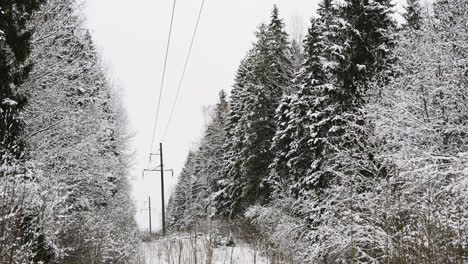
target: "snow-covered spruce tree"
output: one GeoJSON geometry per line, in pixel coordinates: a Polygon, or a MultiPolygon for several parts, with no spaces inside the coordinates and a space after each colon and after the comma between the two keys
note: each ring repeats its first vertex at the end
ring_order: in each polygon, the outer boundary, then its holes
{"type": "Polygon", "coordinates": [[[278,10],[275,6],[272,13],[271,22],[267,25],[261,25],[257,33],[257,41],[241,67],[241,72],[248,69],[243,78],[239,78],[234,87],[231,102],[232,107],[229,112],[227,128],[231,130],[227,135],[226,151],[223,174],[226,179],[223,190],[216,195],[218,214],[234,216],[244,211],[246,207],[255,203],[267,200],[269,196],[268,186],[262,185],[262,181],[268,174],[268,167],[274,157],[269,150],[271,146],[271,141],[275,132],[274,114],[282,96],[292,83],[292,66],[288,38],[284,28],[284,24],[278,15],[278,10]]]}
{"type": "MultiPolygon", "coordinates": [[[[228,113],[226,119],[226,139],[223,146],[225,152],[223,156],[223,170],[228,162],[231,171],[240,171],[241,162],[240,153],[236,152],[237,149],[241,149],[243,145],[244,137],[239,123],[246,108],[242,98],[247,80],[252,67],[251,61],[253,56],[253,50],[251,50],[247,56],[242,60],[236,75],[234,85],[231,93],[228,113]]],[[[232,185],[233,183],[232,179],[225,176],[225,172],[221,170],[221,177],[216,183],[219,189],[214,193],[213,200],[216,208],[219,209],[225,208],[230,206],[231,201],[229,193],[227,191],[228,186],[232,185]]],[[[227,208],[224,214],[229,214],[227,208]]]]}
{"type": "MultiPolygon", "coordinates": [[[[267,59],[269,61],[260,62],[260,64],[270,62],[267,66],[269,73],[260,72],[260,76],[268,74],[268,78],[265,78],[265,82],[261,79],[258,81],[272,91],[273,95],[277,97],[282,95],[291,85],[294,75],[294,69],[293,60],[298,59],[293,56],[292,51],[293,49],[288,40],[288,35],[285,30],[285,25],[283,21],[279,16],[279,11],[276,5],[275,5],[272,11],[271,20],[267,27],[267,40],[266,44],[268,52],[267,59]]],[[[300,52],[296,51],[294,55],[300,57],[300,52]]],[[[277,100],[274,106],[278,106],[278,98],[274,98],[277,100]]]]}
{"type": "MultiPolygon", "coordinates": [[[[348,57],[349,63],[344,63],[348,67],[343,67],[344,71],[338,75],[342,80],[343,86],[356,86],[361,85],[363,90],[367,88],[366,82],[380,72],[387,70],[394,60],[391,51],[395,44],[395,38],[394,34],[395,26],[395,22],[392,16],[393,3],[389,0],[374,0],[363,1],[349,0],[343,8],[343,17],[348,23],[345,29],[347,39],[346,43],[349,49],[345,52],[348,57]]],[[[390,74],[390,72],[385,72],[385,74],[390,74]]]]}
{"type": "MultiPolygon", "coordinates": [[[[362,206],[371,195],[366,194],[376,186],[374,178],[382,177],[386,170],[379,161],[374,159],[375,145],[369,140],[373,134],[372,126],[365,121],[363,112],[359,109],[364,105],[369,82],[379,73],[387,73],[392,60],[390,49],[393,45],[393,22],[390,17],[390,4],[386,3],[349,1],[324,1],[319,11],[321,16],[318,22],[313,21],[305,46],[306,53],[309,57],[301,72],[301,84],[298,94],[284,101],[290,105],[279,108],[278,118],[278,129],[273,146],[277,156],[272,166],[271,180],[280,179],[280,186],[284,186],[285,180],[290,182],[289,191],[299,198],[292,215],[307,219],[309,230],[303,240],[311,246],[304,256],[303,261],[335,263],[342,261],[355,261],[364,263],[371,261],[381,247],[375,250],[367,238],[374,232],[381,234],[381,230],[373,226],[371,209],[362,206]],[[360,222],[354,221],[354,217],[361,217],[365,220],[360,222]]],[[[254,211],[249,211],[250,215],[255,215],[254,211]]],[[[382,239],[380,234],[376,239],[382,239]]]]}
{"type": "Polygon", "coordinates": [[[389,3],[367,2],[350,2],[346,1],[337,3],[327,0],[321,6],[319,13],[321,17],[319,23],[323,29],[320,44],[323,48],[318,54],[308,54],[318,58],[316,67],[304,71],[306,75],[312,77],[305,81],[303,90],[308,89],[312,92],[306,100],[310,102],[309,109],[305,114],[309,117],[308,132],[304,135],[309,138],[301,143],[305,147],[304,143],[309,144],[314,157],[304,159],[303,169],[308,170],[307,177],[302,177],[294,188],[300,191],[327,187],[327,181],[331,179],[328,170],[321,168],[328,159],[327,155],[334,155],[335,148],[341,144],[345,147],[353,142],[346,142],[347,126],[362,125],[363,121],[357,111],[364,101],[363,96],[367,88],[367,82],[379,72],[388,67],[390,54],[388,49],[393,45],[392,29],[394,24],[390,17],[390,7],[389,3]],[[318,82],[314,79],[314,74],[321,75],[318,82]],[[306,83],[311,81],[316,82],[315,87],[313,83],[306,83]],[[319,67],[322,63],[324,70],[319,67]]]}
{"type": "Polygon", "coordinates": [[[381,228],[375,225],[372,208],[364,206],[369,200],[379,178],[384,177],[387,171],[380,160],[375,159],[376,142],[372,141],[374,131],[371,123],[367,122],[361,109],[366,101],[366,95],[370,88],[370,83],[377,76],[391,74],[390,70],[393,59],[391,49],[394,45],[393,34],[394,23],[391,17],[391,4],[387,1],[344,1],[337,4],[332,2],[328,4],[324,3],[321,12],[323,22],[330,30],[324,31],[327,83],[316,88],[316,101],[320,103],[315,106],[312,115],[316,118],[309,128],[312,136],[310,140],[314,154],[312,165],[307,174],[294,188],[303,193],[304,202],[300,211],[310,216],[311,231],[308,238],[314,242],[309,254],[314,262],[337,263],[343,262],[366,263],[376,261],[375,257],[381,254],[383,247],[375,245],[374,241],[382,241],[381,228]]]}
{"type": "Polygon", "coordinates": [[[315,122],[313,113],[316,100],[316,87],[325,83],[326,77],[322,64],[324,60],[324,47],[321,24],[316,19],[312,19],[310,27],[304,41],[305,60],[296,78],[297,93],[290,95],[284,96],[276,113],[276,131],[271,150],[276,155],[270,167],[271,171],[267,181],[273,192],[273,201],[264,207],[256,206],[248,209],[247,216],[256,226],[262,232],[269,234],[268,242],[273,246],[270,250],[293,258],[297,261],[309,261],[299,253],[309,246],[310,241],[304,238],[302,234],[307,233],[307,221],[305,215],[299,215],[298,204],[296,199],[299,194],[299,188],[294,191],[292,187],[304,177],[310,169],[314,156],[313,147],[310,141],[311,137],[309,126],[315,122]]]}
{"type": "Polygon", "coordinates": [[[204,136],[200,142],[198,150],[199,169],[197,171],[197,180],[199,183],[198,194],[195,202],[199,209],[194,208],[192,209],[193,213],[192,214],[198,219],[213,215],[213,197],[215,193],[221,190],[220,181],[222,181],[222,177],[221,173],[223,164],[224,152],[224,147],[226,131],[226,124],[228,105],[226,95],[224,91],[221,91],[219,95],[219,100],[212,111],[210,121],[205,131],[204,136]]]}
{"type": "Polygon", "coordinates": [[[202,221],[211,216],[213,203],[212,199],[215,193],[221,189],[220,182],[222,178],[220,172],[222,167],[224,152],[226,115],[228,110],[228,105],[225,92],[221,90],[219,101],[214,107],[211,112],[211,117],[206,129],[204,135],[197,148],[189,153],[187,160],[181,174],[175,191],[170,200],[168,208],[169,224],[173,229],[189,229],[195,226],[198,221],[202,221]]]}
{"type": "Polygon", "coordinates": [[[314,111],[314,104],[318,99],[315,94],[316,86],[324,85],[326,77],[322,66],[323,59],[324,45],[322,41],[322,31],[321,26],[316,19],[312,19],[310,27],[304,41],[304,47],[306,58],[296,79],[301,81],[298,84],[298,92],[291,96],[285,96],[277,110],[276,121],[276,134],[273,140],[272,150],[275,154],[275,158],[271,166],[270,177],[278,177],[268,179],[273,186],[282,186],[283,191],[289,192],[289,187],[299,181],[307,172],[313,159],[313,154],[312,147],[309,141],[311,137],[308,128],[315,121],[312,115],[314,111]]]}
{"type": "Polygon", "coordinates": [[[222,169],[224,152],[224,148],[226,133],[227,114],[229,109],[229,105],[227,101],[227,94],[222,90],[219,95],[219,100],[213,112],[211,121],[206,130],[205,135],[201,143],[200,151],[202,157],[208,157],[206,169],[208,185],[212,194],[221,190],[220,181],[222,180],[222,176],[220,173],[222,169]]]}
{"type": "Polygon", "coordinates": [[[57,215],[56,222],[47,227],[57,235],[55,242],[58,249],[65,249],[64,253],[56,252],[53,258],[55,263],[129,263],[136,248],[134,215],[133,206],[130,200],[127,178],[128,157],[126,153],[127,132],[124,118],[117,97],[105,75],[89,34],[83,27],[80,14],[74,0],[51,0],[35,15],[33,23],[35,30],[33,37],[31,58],[36,64],[30,76],[21,89],[30,96],[22,118],[25,119],[26,145],[30,158],[51,182],[59,182],[63,192],[67,194],[63,208],[67,214],[57,215]]]}
{"type": "MultiPolygon", "coordinates": [[[[381,104],[369,105],[371,116],[375,121],[379,137],[386,141],[381,155],[385,155],[394,160],[398,173],[392,178],[389,187],[398,190],[392,193],[393,202],[389,209],[398,213],[391,234],[393,249],[390,256],[394,263],[462,263],[467,257],[467,190],[468,163],[467,148],[467,130],[468,108],[466,107],[467,83],[467,63],[468,59],[466,39],[467,35],[468,1],[436,1],[434,7],[434,16],[424,17],[418,37],[401,39],[396,52],[401,59],[397,65],[401,74],[382,89],[383,95],[381,104]]],[[[414,29],[408,28],[404,33],[409,35],[414,29]]]]}
{"type": "Polygon", "coordinates": [[[289,152],[290,152],[293,135],[297,128],[289,126],[290,120],[292,102],[297,101],[297,97],[294,93],[293,95],[284,95],[277,110],[275,115],[276,125],[276,133],[273,139],[271,149],[275,155],[272,163],[270,167],[269,177],[263,180],[269,185],[274,196],[282,196],[287,194],[291,183],[291,181],[285,176],[289,174],[290,167],[288,163],[289,152]]]}
{"type": "Polygon", "coordinates": [[[171,195],[169,204],[168,205],[168,225],[170,229],[178,230],[186,228],[195,220],[190,218],[189,212],[192,205],[192,195],[191,195],[193,187],[192,184],[193,183],[192,178],[194,174],[195,161],[197,153],[192,151],[190,151],[187,158],[183,168],[179,176],[178,182],[175,189],[174,193],[171,195]]]}

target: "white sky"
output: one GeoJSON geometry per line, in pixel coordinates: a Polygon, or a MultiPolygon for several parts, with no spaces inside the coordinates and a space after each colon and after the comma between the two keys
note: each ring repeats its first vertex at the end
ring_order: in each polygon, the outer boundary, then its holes
{"type": "MultiPolygon", "coordinates": [[[[148,174],[142,180],[141,171],[146,165],[159,90],[172,5],[172,0],[87,0],[85,10],[90,28],[98,48],[102,54],[111,74],[122,90],[123,102],[128,114],[131,130],[136,133],[131,148],[136,151],[134,168],[132,172],[135,199],[138,209],[137,219],[141,228],[148,229],[148,220],[147,211],[142,211],[149,194],[152,198],[153,216],[152,229],[160,229],[160,173],[148,174]]],[[[315,10],[315,1],[307,0],[263,0],[259,1],[245,0],[206,0],[203,13],[180,95],[164,146],[164,156],[166,168],[175,168],[177,176],[182,168],[189,149],[193,148],[201,136],[205,122],[203,108],[216,103],[219,91],[223,89],[229,91],[232,85],[235,73],[239,64],[254,40],[254,32],[260,23],[268,20],[273,5],[277,3],[281,15],[288,24],[295,24],[298,19],[306,31],[307,22],[315,10]]],[[[158,125],[158,132],[155,142],[159,142],[172,105],[197,16],[201,0],[178,0],[175,14],[173,32],[158,125]]],[[[165,179],[167,201],[176,180],[167,172],[165,179]]]]}
{"type": "MultiPolygon", "coordinates": [[[[172,0],[86,0],[85,11],[92,34],[113,78],[121,88],[124,106],[128,114],[131,130],[136,134],[131,146],[135,153],[135,165],[132,171],[133,191],[138,211],[137,220],[142,229],[148,229],[148,218],[147,211],[142,211],[150,194],[153,207],[153,230],[160,229],[161,215],[159,173],[147,174],[143,180],[140,172],[147,165],[149,149],[159,90],[172,5],[172,0]]],[[[182,168],[189,149],[193,148],[201,136],[205,122],[203,108],[216,103],[219,90],[230,91],[237,67],[254,40],[254,33],[261,22],[268,22],[272,7],[276,3],[290,31],[298,25],[305,32],[310,18],[315,12],[317,0],[206,0],[196,39],[179,99],[164,146],[165,167],[175,169],[177,176],[182,168]]],[[[198,12],[201,0],[177,0],[172,39],[158,125],[158,131],[155,142],[159,142],[162,131],[166,124],[175,95],[198,12]]],[[[176,180],[167,173],[165,179],[167,201],[176,180]]]]}

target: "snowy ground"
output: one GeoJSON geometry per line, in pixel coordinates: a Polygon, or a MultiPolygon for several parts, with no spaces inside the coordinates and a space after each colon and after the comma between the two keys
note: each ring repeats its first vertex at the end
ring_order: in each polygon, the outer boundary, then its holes
{"type": "Polygon", "coordinates": [[[201,236],[197,238],[190,236],[177,237],[170,237],[166,239],[142,244],[142,253],[144,256],[145,264],[194,264],[198,263],[209,264],[267,264],[268,262],[266,258],[262,256],[255,250],[245,245],[237,245],[234,247],[226,247],[226,246],[211,248],[208,237],[201,236]],[[211,255],[211,262],[209,261],[211,255]],[[212,249],[212,254],[210,253],[212,249]]]}

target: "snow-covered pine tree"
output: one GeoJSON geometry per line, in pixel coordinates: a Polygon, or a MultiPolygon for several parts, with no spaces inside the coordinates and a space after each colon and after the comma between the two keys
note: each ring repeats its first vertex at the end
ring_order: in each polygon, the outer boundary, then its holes
{"type": "Polygon", "coordinates": [[[307,75],[312,77],[309,82],[305,78],[304,87],[310,91],[302,89],[298,96],[298,103],[291,102],[290,119],[300,124],[292,124],[287,127],[306,127],[305,133],[298,129],[298,138],[292,140],[288,164],[290,173],[296,171],[298,176],[293,183],[292,190],[300,199],[297,208],[299,215],[307,215],[312,232],[308,235],[311,241],[316,241],[315,246],[318,251],[311,252],[314,261],[337,262],[354,260],[367,261],[371,259],[371,247],[361,236],[367,236],[372,229],[368,229],[369,219],[358,223],[353,220],[354,216],[367,217],[368,213],[360,204],[353,206],[353,202],[367,199],[365,193],[375,185],[370,179],[379,175],[380,163],[373,160],[373,148],[367,140],[372,134],[372,127],[364,121],[364,115],[360,109],[364,104],[369,81],[378,73],[388,70],[392,61],[391,50],[393,43],[393,21],[391,17],[391,5],[386,2],[334,1],[326,1],[321,5],[319,25],[322,30],[320,41],[312,41],[319,44],[324,48],[317,54],[309,54],[313,59],[311,65],[318,66],[307,75]],[[347,230],[338,227],[329,223],[342,221],[347,230]],[[317,81],[314,72],[323,77],[317,81]],[[334,253],[335,246],[340,249],[334,253]],[[293,110],[295,105],[301,106],[293,110]]]}
{"type": "Polygon", "coordinates": [[[390,49],[393,45],[393,29],[394,23],[391,17],[391,6],[388,1],[348,1],[340,2],[325,0],[319,11],[323,32],[324,51],[322,55],[326,79],[326,83],[315,88],[315,101],[310,114],[314,116],[314,121],[309,128],[312,137],[309,141],[315,155],[308,176],[302,178],[296,187],[300,190],[306,190],[314,186],[319,189],[327,186],[327,182],[331,179],[330,171],[324,168],[324,162],[328,162],[338,147],[348,148],[353,142],[354,136],[347,137],[348,126],[361,126],[365,123],[357,110],[363,103],[368,81],[379,72],[388,69],[392,57],[390,49]]]}
{"type": "Polygon", "coordinates": [[[225,138],[226,128],[225,128],[228,105],[225,92],[221,91],[219,95],[219,100],[210,113],[210,120],[197,150],[197,165],[194,173],[193,192],[193,201],[191,211],[192,218],[197,221],[204,221],[213,214],[213,204],[212,199],[214,193],[220,190],[219,182],[222,177],[221,172],[223,163],[225,138]]]}
{"type": "MultiPolygon", "coordinates": [[[[221,172],[223,163],[225,138],[226,138],[226,130],[227,114],[229,109],[229,105],[227,101],[227,96],[223,89],[219,94],[219,100],[215,107],[211,116],[212,118],[205,132],[204,138],[202,140],[200,148],[200,155],[205,158],[206,162],[205,168],[203,172],[206,176],[210,194],[210,196],[221,189],[219,183],[222,178],[221,172]]],[[[210,200],[211,206],[214,206],[210,200]]]]}
{"type": "Polygon", "coordinates": [[[280,197],[286,194],[288,191],[290,183],[288,178],[289,174],[288,155],[293,135],[296,128],[289,126],[290,120],[292,102],[297,100],[297,96],[295,94],[291,95],[284,95],[277,110],[275,115],[276,127],[276,132],[272,142],[271,150],[275,155],[272,163],[270,166],[270,170],[268,178],[264,179],[264,184],[268,184],[270,187],[274,196],[280,197]]]}
{"type": "Polygon", "coordinates": [[[182,171],[179,176],[178,182],[176,188],[174,192],[171,196],[170,201],[168,205],[168,227],[176,230],[187,227],[195,220],[190,217],[189,213],[192,203],[191,195],[192,191],[192,177],[194,169],[197,152],[190,151],[188,155],[182,171]]]}
{"type": "Polygon", "coordinates": [[[284,191],[285,186],[290,186],[298,182],[308,171],[314,159],[313,147],[309,141],[311,137],[309,129],[310,125],[315,121],[312,114],[314,111],[314,105],[319,98],[316,97],[316,87],[325,83],[326,76],[322,64],[323,60],[324,44],[322,41],[322,31],[321,26],[316,19],[312,19],[308,32],[304,40],[305,60],[296,78],[298,89],[298,93],[291,96],[284,97],[277,111],[276,120],[277,131],[273,141],[272,150],[275,154],[275,158],[271,166],[271,176],[278,179],[271,178],[268,180],[273,182],[277,181],[284,191]]]}
{"type": "Polygon", "coordinates": [[[325,45],[323,42],[323,30],[322,25],[317,19],[313,18],[311,20],[311,24],[307,32],[306,38],[304,39],[305,61],[299,74],[303,78],[301,78],[300,88],[308,88],[323,84],[325,83],[326,79],[326,75],[324,71],[323,64],[323,56],[325,45]]]}
{"type": "Polygon", "coordinates": [[[231,178],[231,172],[240,171],[240,167],[241,159],[240,154],[237,150],[241,149],[244,140],[243,131],[240,126],[240,121],[246,109],[243,99],[244,90],[250,73],[252,68],[252,61],[254,50],[252,49],[242,61],[237,71],[234,85],[232,90],[229,104],[229,108],[226,119],[226,125],[225,129],[226,133],[226,139],[223,146],[225,152],[223,156],[223,161],[220,179],[216,183],[219,189],[214,193],[213,198],[214,204],[218,214],[229,215],[228,207],[230,207],[231,199],[227,188],[233,184],[231,178]]]}
{"type": "Polygon", "coordinates": [[[226,178],[224,188],[217,196],[219,213],[233,216],[244,211],[246,207],[254,203],[268,198],[269,192],[267,186],[261,184],[263,180],[268,174],[268,167],[274,157],[269,150],[271,146],[271,141],[275,132],[274,114],[282,96],[292,83],[292,66],[288,36],[284,29],[284,23],[279,17],[276,5],[272,11],[271,22],[267,25],[261,25],[257,33],[257,40],[242,68],[248,61],[249,69],[241,85],[237,84],[233,90],[232,106],[228,115],[228,123],[227,128],[232,130],[227,135],[227,152],[223,172],[226,178]],[[241,112],[236,112],[239,105],[243,106],[241,112]],[[232,137],[231,132],[237,135],[232,137]],[[238,122],[233,122],[234,118],[238,122]]]}
{"type": "Polygon", "coordinates": [[[366,92],[367,86],[366,82],[378,72],[386,69],[392,62],[391,50],[394,45],[394,36],[395,20],[391,17],[393,4],[388,0],[368,0],[364,1],[350,0],[346,0],[341,8],[341,21],[339,21],[342,25],[340,39],[332,40],[333,44],[339,45],[341,52],[336,53],[333,59],[338,63],[335,74],[337,78],[337,84],[347,91],[343,96],[353,95],[352,98],[348,98],[350,103],[358,97],[363,96],[358,93],[366,92]]]}
{"type": "Polygon", "coordinates": [[[292,48],[288,39],[288,35],[285,30],[285,25],[283,21],[279,16],[279,11],[276,5],[275,5],[272,11],[271,20],[267,28],[267,41],[266,43],[268,51],[268,60],[270,63],[268,67],[269,72],[261,74],[263,75],[267,74],[268,78],[265,79],[266,83],[260,83],[272,90],[273,96],[276,96],[276,101],[275,106],[278,106],[278,100],[291,85],[294,75],[293,57],[291,52],[292,48]]]}
{"type": "Polygon", "coordinates": [[[190,152],[177,184],[175,192],[171,196],[168,209],[169,226],[175,229],[190,228],[199,221],[203,221],[212,214],[213,199],[214,193],[220,190],[220,182],[222,178],[220,172],[222,168],[224,152],[226,116],[228,108],[225,91],[221,91],[219,101],[211,112],[211,118],[206,129],[203,137],[196,150],[190,152]]]}

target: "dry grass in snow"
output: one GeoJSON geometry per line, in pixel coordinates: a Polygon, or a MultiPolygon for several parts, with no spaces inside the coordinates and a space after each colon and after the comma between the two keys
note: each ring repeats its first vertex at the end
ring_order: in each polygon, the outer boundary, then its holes
{"type": "Polygon", "coordinates": [[[212,244],[209,236],[178,236],[170,237],[156,241],[142,244],[141,249],[142,258],[145,264],[268,264],[267,257],[260,256],[259,252],[251,248],[247,245],[243,244],[232,247],[223,246],[214,248],[212,244]]]}

